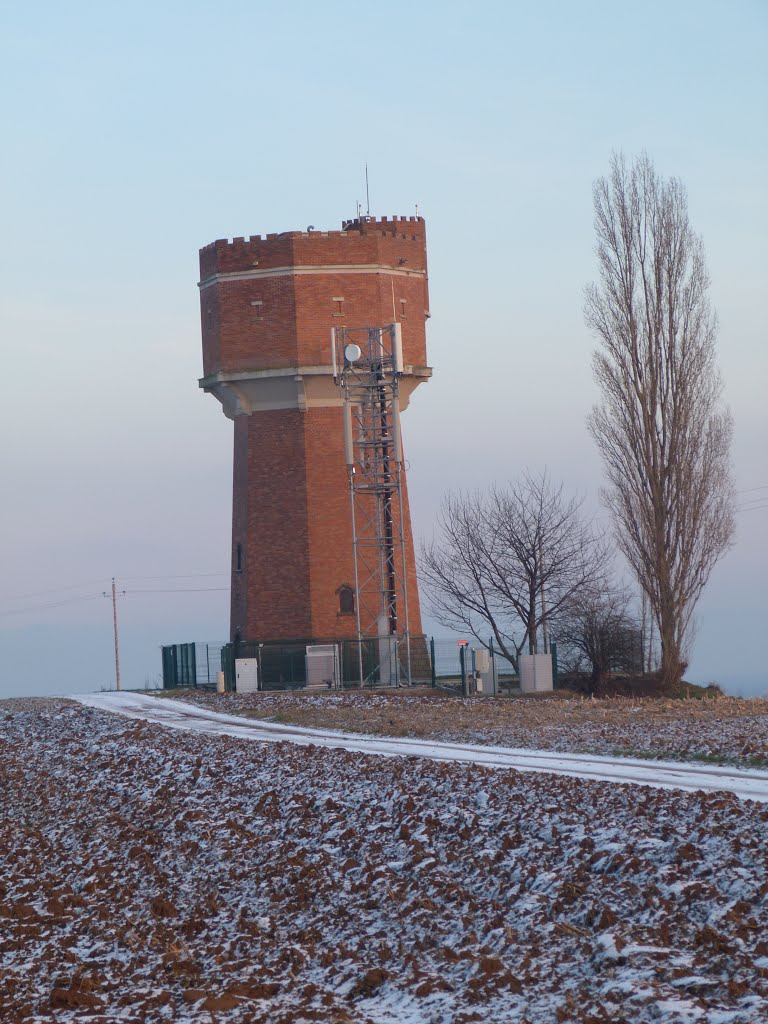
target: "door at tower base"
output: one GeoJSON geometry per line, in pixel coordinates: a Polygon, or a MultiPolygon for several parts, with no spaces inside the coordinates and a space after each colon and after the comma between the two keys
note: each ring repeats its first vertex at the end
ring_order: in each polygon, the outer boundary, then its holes
{"type": "Polygon", "coordinates": [[[306,650],[306,686],[327,689],[333,689],[339,687],[341,679],[339,653],[339,648],[337,644],[327,644],[325,645],[307,645],[306,650]]]}

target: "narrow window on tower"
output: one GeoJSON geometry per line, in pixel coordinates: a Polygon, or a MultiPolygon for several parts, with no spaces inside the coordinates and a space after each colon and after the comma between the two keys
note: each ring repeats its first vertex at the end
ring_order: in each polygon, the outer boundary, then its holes
{"type": "Polygon", "coordinates": [[[263,319],[263,300],[251,300],[251,304],[253,316],[254,321],[259,321],[263,319]]]}
{"type": "Polygon", "coordinates": [[[334,297],[332,301],[334,305],[334,309],[333,316],[343,316],[344,310],[343,311],[344,297],[334,297]]]}
{"type": "Polygon", "coordinates": [[[401,314],[401,319],[406,319],[406,302],[405,298],[400,300],[401,314]]]}
{"type": "Polygon", "coordinates": [[[353,588],[348,585],[343,585],[338,589],[339,601],[339,614],[346,615],[351,615],[355,613],[355,597],[353,588]]]}
{"type": "Polygon", "coordinates": [[[236,548],[236,570],[238,573],[242,572],[242,544],[238,542],[236,548]]]}

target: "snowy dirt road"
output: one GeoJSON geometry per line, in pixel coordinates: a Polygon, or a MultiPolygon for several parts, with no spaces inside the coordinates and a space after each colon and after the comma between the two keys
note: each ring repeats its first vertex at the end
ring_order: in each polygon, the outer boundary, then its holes
{"type": "Polygon", "coordinates": [[[545,751],[359,735],[266,722],[221,714],[180,702],[163,700],[153,696],[126,692],[73,695],[80,704],[176,729],[211,735],[228,736],[263,742],[286,742],[367,754],[427,758],[435,761],[464,762],[493,768],[564,775],[592,780],[627,783],[692,791],[728,791],[739,797],[768,803],[768,771],[749,770],[687,763],[560,753],[545,751]]]}

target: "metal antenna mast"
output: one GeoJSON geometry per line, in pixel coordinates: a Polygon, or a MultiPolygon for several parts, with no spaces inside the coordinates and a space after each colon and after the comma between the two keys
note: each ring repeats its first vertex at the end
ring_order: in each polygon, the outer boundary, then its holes
{"type": "Polygon", "coordinates": [[[399,378],[403,370],[401,328],[398,322],[384,327],[352,328],[332,328],[332,342],[334,377],[344,394],[345,457],[348,468],[352,524],[360,682],[370,681],[376,670],[365,672],[363,664],[363,643],[373,637],[378,644],[378,673],[382,682],[399,684],[403,670],[409,684],[411,679],[411,660],[402,482],[402,449],[400,435],[399,378]]]}

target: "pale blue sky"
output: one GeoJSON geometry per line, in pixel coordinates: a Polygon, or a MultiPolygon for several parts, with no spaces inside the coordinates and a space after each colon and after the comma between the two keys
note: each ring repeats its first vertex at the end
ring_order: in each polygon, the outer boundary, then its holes
{"type": "MultiPolygon", "coordinates": [[[[720,324],[720,362],[736,424],[734,459],[741,502],[767,495],[765,297],[768,265],[767,5],[763,2],[420,3],[137,3],[74,2],[0,3],[1,190],[2,474],[5,495],[0,578],[0,692],[110,684],[111,620],[108,603],[100,598],[46,609],[40,605],[101,591],[114,573],[130,593],[121,603],[127,682],[139,684],[159,669],[156,643],[227,635],[227,593],[140,594],[149,587],[227,586],[227,575],[178,581],[131,579],[228,571],[232,428],[213,399],[200,393],[197,248],[217,237],[339,225],[364,197],[363,163],[370,163],[372,213],[409,215],[417,202],[428,226],[432,314],[428,339],[435,378],[416,395],[404,423],[416,535],[428,535],[440,495],[448,486],[479,486],[542,466],[595,503],[601,472],[583,421],[595,395],[588,366],[592,344],[581,315],[583,285],[594,278],[591,183],[607,170],[611,149],[647,150],[663,174],[680,176],[688,187],[692,222],[705,238],[720,324]],[[17,597],[81,583],[81,588],[22,601],[17,597]]],[[[738,545],[716,571],[703,601],[690,678],[768,690],[762,638],[768,613],[767,508],[740,511],[738,545]]]]}

